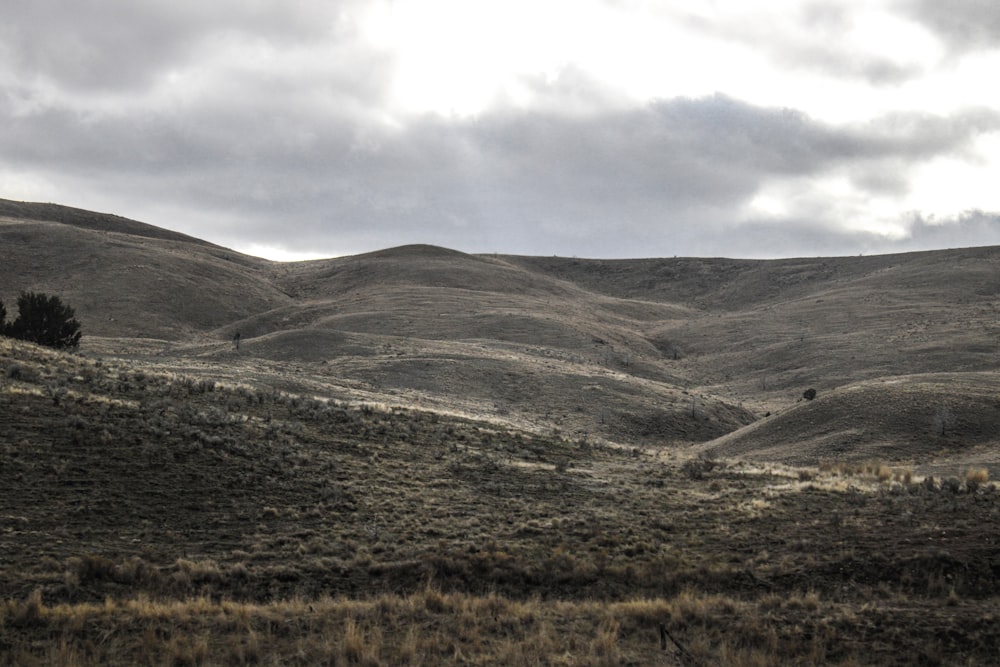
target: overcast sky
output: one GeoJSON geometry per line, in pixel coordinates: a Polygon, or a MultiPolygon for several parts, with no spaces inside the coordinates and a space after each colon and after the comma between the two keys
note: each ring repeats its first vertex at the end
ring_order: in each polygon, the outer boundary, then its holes
{"type": "Polygon", "coordinates": [[[1000,9],[994,0],[707,0],[703,2],[614,0],[5,0],[0,29],[0,198],[60,203],[117,214],[190,234],[249,253],[284,259],[354,254],[409,243],[431,243],[465,251],[592,257],[706,256],[765,257],[865,254],[1000,243],[1000,9]]]}

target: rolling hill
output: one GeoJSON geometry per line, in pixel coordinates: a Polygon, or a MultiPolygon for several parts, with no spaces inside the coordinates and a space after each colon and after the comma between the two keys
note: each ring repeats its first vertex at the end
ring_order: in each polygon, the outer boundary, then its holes
{"type": "Polygon", "coordinates": [[[20,289],[56,293],[76,309],[85,337],[74,354],[0,336],[0,663],[75,665],[335,664],[412,665],[654,664],[947,665],[993,664],[1000,648],[1000,559],[996,477],[1000,472],[1000,375],[997,371],[998,248],[979,248],[892,256],[754,261],[682,258],[613,261],[468,254],[422,245],[288,265],[261,260],[135,221],[58,206],[0,201],[0,297],[11,307],[20,289]]]}
{"type": "Polygon", "coordinates": [[[958,416],[950,438],[973,442],[988,460],[995,430],[983,397],[989,395],[1000,360],[1000,248],[976,248],[884,256],[750,260],[679,258],[619,260],[472,255],[433,246],[404,246],[356,256],[295,263],[272,263],[125,218],[48,205],[0,201],[0,297],[10,304],[21,289],[55,293],[75,307],[84,327],[84,352],[143,357],[161,364],[235,380],[298,389],[345,400],[372,400],[494,420],[534,431],[551,431],[621,443],[672,447],[696,443],[717,454],[809,463],[824,458],[890,457],[919,461],[956,453],[925,434],[942,405],[958,416]],[[804,388],[820,392],[815,403],[800,403],[804,388]],[[242,347],[233,350],[234,333],[241,333],[242,347]]]}
{"type": "Polygon", "coordinates": [[[913,374],[855,382],[829,392],[811,401],[803,401],[777,415],[759,421],[750,426],[714,440],[701,448],[703,452],[728,458],[749,456],[799,465],[860,459],[929,462],[961,461],[968,467],[994,461],[1000,422],[1000,377],[991,372],[913,374]]]}

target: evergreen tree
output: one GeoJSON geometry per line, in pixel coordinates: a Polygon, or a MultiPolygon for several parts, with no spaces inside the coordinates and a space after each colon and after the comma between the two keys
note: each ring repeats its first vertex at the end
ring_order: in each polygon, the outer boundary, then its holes
{"type": "Polygon", "coordinates": [[[0,335],[6,335],[6,324],[5,320],[6,316],[6,309],[2,301],[0,301],[0,335]]]}
{"type": "Polygon", "coordinates": [[[56,348],[77,348],[81,337],[80,324],[75,318],[75,312],[71,307],[64,305],[58,297],[39,293],[22,292],[18,298],[18,318],[5,327],[4,335],[56,348]]]}

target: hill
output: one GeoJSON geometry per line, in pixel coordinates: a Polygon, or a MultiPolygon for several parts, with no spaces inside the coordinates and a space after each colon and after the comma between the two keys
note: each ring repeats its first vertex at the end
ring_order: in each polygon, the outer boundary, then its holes
{"type": "Polygon", "coordinates": [[[473,255],[430,246],[403,246],[357,256],[288,264],[269,262],[114,216],[9,202],[0,223],[0,295],[9,305],[20,289],[53,292],[76,308],[85,333],[81,350],[70,354],[0,337],[0,664],[342,664],[498,664],[989,665],[1000,651],[1000,555],[994,478],[1000,473],[997,362],[998,248],[981,248],[893,256],[759,261],[679,258],[618,261],[473,255]]]}
{"type": "MultiPolygon", "coordinates": [[[[250,257],[134,221],[55,206],[0,202],[0,241],[8,253],[0,268],[1,297],[11,304],[19,289],[54,292],[75,307],[85,330],[84,350],[130,356],[155,354],[161,364],[226,378],[254,378],[343,400],[369,400],[497,421],[535,432],[553,431],[623,443],[673,447],[728,437],[719,449],[751,458],[814,462],[823,457],[922,457],[936,454],[925,448],[899,448],[887,421],[867,412],[841,417],[831,392],[891,378],[935,374],[991,375],[999,369],[1000,251],[991,247],[869,257],[750,260],[681,258],[613,260],[473,255],[431,246],[406,246],[350,257],[282,264],[250,257]],[[756,419],[791,409],[809,386],[818,390],[828,424],[860,419],[867,438],[854,449],[838,444],[829,451],[803,443],[831,442],[788,419],[775,440],[756,419]],[[240,332],[240,351],[231,341],[240,332]]],[[[933,385],[940,393],[926,404],[975,405],[978,388],[959,382],[933,385]]],[[[877,405],[898,405],[890,396],[877,405]]]]}
{"type": "Polygon", "coordinates": [[[806,472],[723,463],[695,467],[669,453],[539,435],[434,412],[325,400],[247,382],[232,383],[160,369],[154,359],[92,359],[0,338],[0,560],[0,661],[11,664],[371,664],[657,664],[666,655],[657,638],[668,631],[694,664],[906,665],[987,663],[998,649],[995,487],[958,481],[953,485],[917,478],[882,486],[872,476],[806,472]]]}
{"type": "Polygon", "coordinates": [[[954,470],[997,463],[997,435],[1000,431],[1000,404],[997,399],[1000,381],[996,373],[945,373],[891,377],[854,383],[817,396],[815,400],[801,401],[785,411],[705,444],[699,450],[708,454],[729,458],[752,457],[800,465],[870,459],[921,462],[924,469],[941,469],[947,461],[954,470]]]}
{"type": "Polygon", "coordinates": [[[219,247],[202,240],[186,235],[112,214],[101,213],[50,203],[23,202],[0,199],[0,218],[17,219],[31,221],[56,222],[65,225],[98,231],[113,232],[156,239],[175,241],[220,249],[219,247]]]}
{"type": "Polygon", "coordinates": [[[163,339],[169,341],[183,340],[256,312],[291,302],[268,278],[269,262],[242,255],[192,238],[115,216],[95,214],[57,206],[17,204],[0,200],[0,244],[4,249],[4,261],[0,263],[0,300],[11,304],[21,290],[56,293],[74,307],[88,337],[163,339]]]}

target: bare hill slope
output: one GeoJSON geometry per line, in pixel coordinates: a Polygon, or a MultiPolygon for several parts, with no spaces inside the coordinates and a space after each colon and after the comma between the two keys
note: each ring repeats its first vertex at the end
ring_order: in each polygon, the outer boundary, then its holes
{"type": "MultiPolygon", "coordinates": [[[[4,249],[0,269],[0,299],[11,304],[20,291],[40,291],[57,294],[74,307],[87,336],[181,340],[257,312],[290,303],[290,299],[269,281],[270,263],[164,230],[120,218],[95,214],[82,223],[0,217],[0,248],[4,249]]],[[[37,211],[29,207],[23,214],[47,215],[47,207],[37,211]]],[[[0,205],[0,212],[11,207],[0,205]]]]}
{"type": "MultiPolygon", "coordinates": [[[[898,446],[915,439],[873,412],[841,417],[833,390],[875,386],[884,378],[936,373],[981,380],[929,387],[926,404],[972,405],[1000,365],[1000,249],[978,248],[884,256],[760,261],[684,258],[608,260],[471,255],[434,246],[406,246],[350,257],[284,264],[257,259],[134,221],[55,206],[0,202],[0,298],[11,301],[21,289],[58,293],[74,306],[84,326],[86,350],[155,351],[165,363],[223,376],[264,374],[331,396],[405,404],[503,421],[523,427],[637,443],[668,445],[733,436],[718,448],[745,456],[790,460],[835,455],[917,452],[898,446]],[[859,428],[867,435],[849,452],[850,437],[828,437],[791,418],[796,409],[781,417],[781,433],[764,436],[769,420],[741,434],[732,434],[765,414],[785,411],[811,386],[820,392],[820,400],[809,407],[836,434],[859,428]],[[863,426],[838,427],[842,419],[864,422],[863,426]],[[238,352],[230,342],[238,331],[243,342],[238,352]]],[[[892,389],[884,389],[886,410],[903,410],[892,389]]]]}
{"type": "Polygon", "coordinates": [[[158,239],[177,241],[221,249],[220,247],[190,236],[112,214],[101,213],[50,203],[23,202],[0,199],[0,218],[7,218],[34,221],[56,222],[67,225],[104,232],[115,232],[158,239]]]}
{"type": "Polygon", "coordinates": [[[856,461],[868,459],[916,462],[952,461],[966,465],[995,464],[1000,443],[1000,377],[995,373],[940,373],[884,378],[855,383],[818,396],[815,400],[799,402],[789,409],[708,443],[699,449],[706,453],[727,457],[760,457],[796,465],[815,465],[823,461],[856,461]]]}

